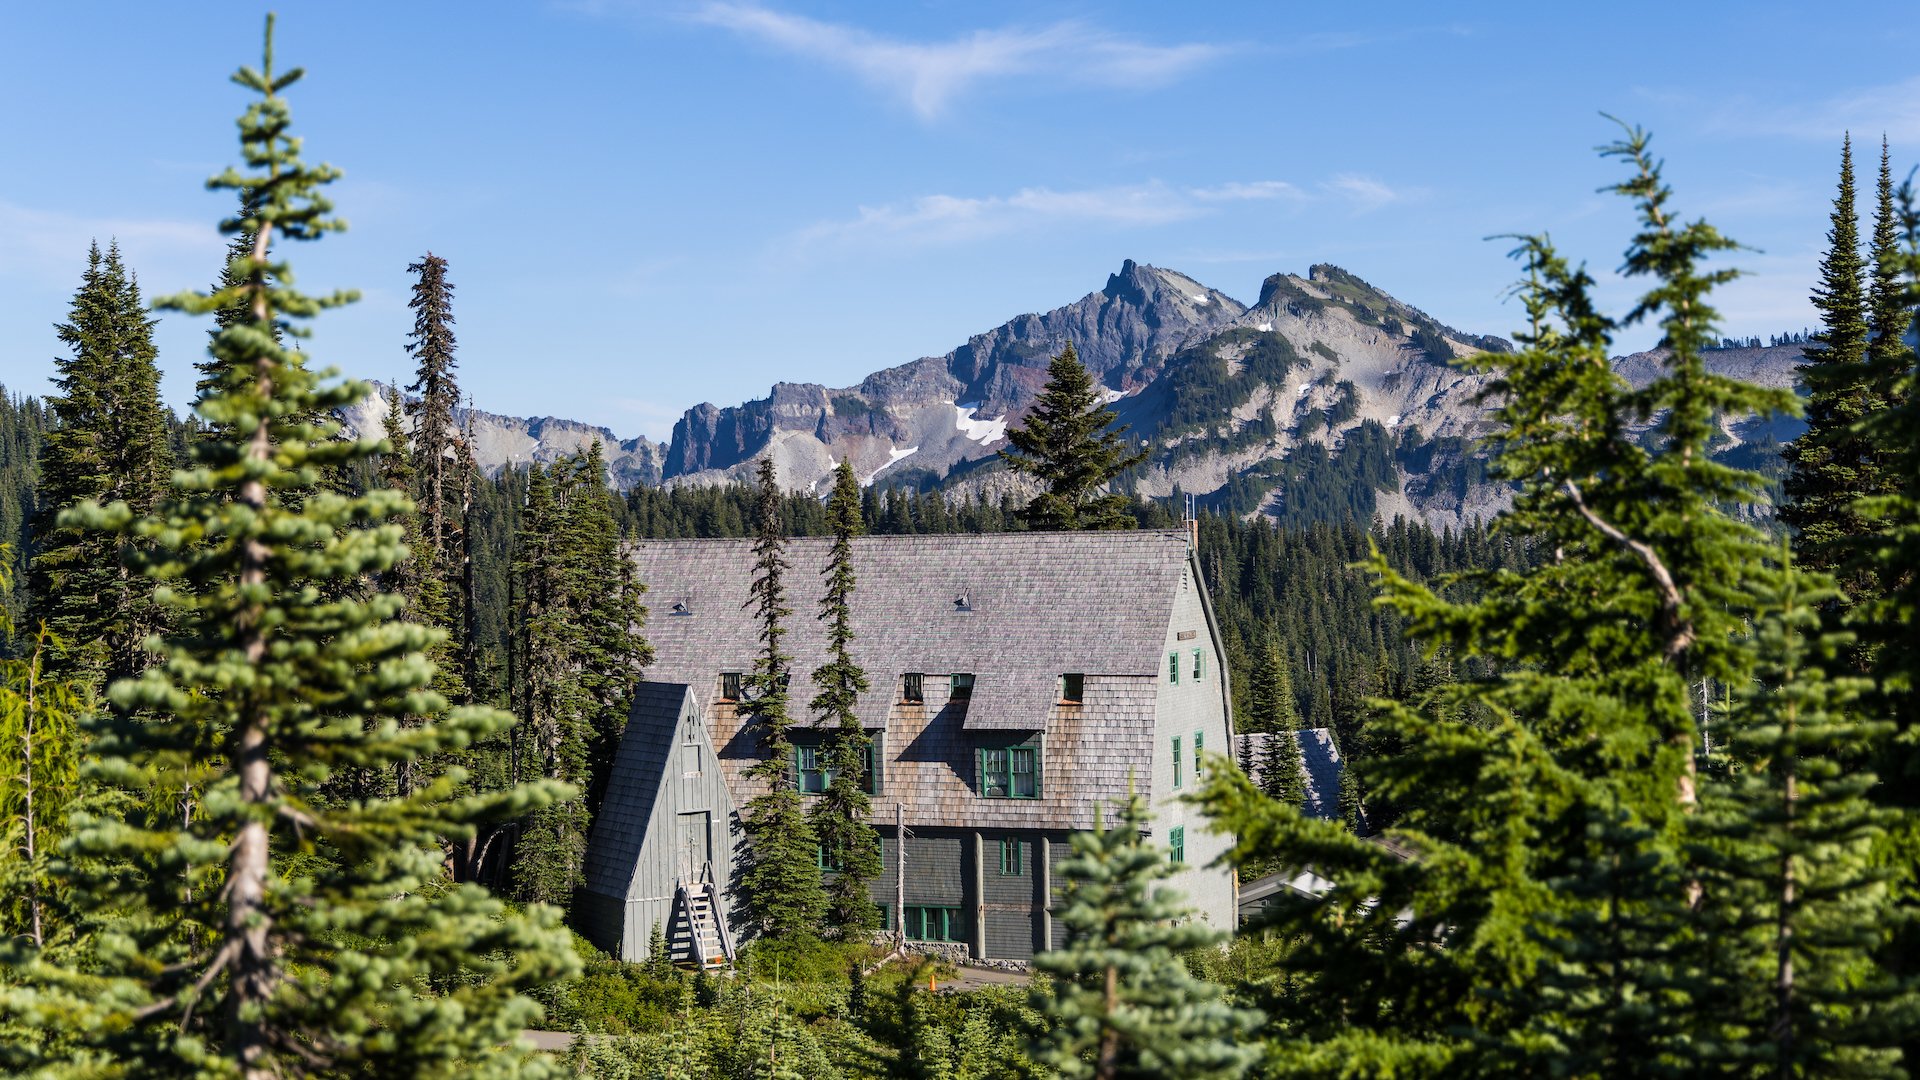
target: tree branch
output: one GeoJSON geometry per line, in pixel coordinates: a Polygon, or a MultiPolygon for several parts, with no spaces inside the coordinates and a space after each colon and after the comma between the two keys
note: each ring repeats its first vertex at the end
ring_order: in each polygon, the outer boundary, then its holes
{"type": "Polygon", "coordinates": [[[1647,570],[1661,597],[1660,619],[1666,641],[1663,654],[1670,660],[1677,659],[1695,642],[1696,632],[1690,620],[1682,617],[1683,596],[1671,573],[1651,546],[1632,538],[1600,517],[1586,505],[1579,489],[1571,479],[1562,484],[1574,507],[1589,524],[1606,537],[1635,556],[1647,570]]]}

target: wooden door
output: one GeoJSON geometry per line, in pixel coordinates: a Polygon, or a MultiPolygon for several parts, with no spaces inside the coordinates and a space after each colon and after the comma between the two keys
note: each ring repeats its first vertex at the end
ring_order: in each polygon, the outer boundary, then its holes
{"type": "Polygon", "coordinates": [[[704,811],[678,814],[678,871],[680,879],[691,884],[698,881],[710,860],[709,812],[704,811]]]}

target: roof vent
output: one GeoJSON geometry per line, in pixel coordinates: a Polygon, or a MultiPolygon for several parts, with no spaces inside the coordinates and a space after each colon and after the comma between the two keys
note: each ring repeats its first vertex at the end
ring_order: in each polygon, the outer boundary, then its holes
{"type": "Polygon", "coordinates": [[[691,614],[685,602],[683,601],[676,601],[672,604],[670,614],[674,616],[687,616],[691,614]]]}
{"type": "Polygon", "coordinates": [[[969,603],[968,598],[964,595],[959,595],[953,601],[955,612],[966,612],[972,610],[969,603]]]}

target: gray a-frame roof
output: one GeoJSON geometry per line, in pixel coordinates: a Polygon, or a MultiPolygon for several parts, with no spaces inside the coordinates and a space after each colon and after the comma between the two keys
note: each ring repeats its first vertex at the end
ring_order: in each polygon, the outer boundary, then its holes
{"type": "Polygon", "coordinates": [[[620,898],[629,896],[641,850],[658,801],[665,797],[665,775],[672,753],[680,741],[675,736],[683,717],[689,722],[698,723],[691,688],[683,684],[649,681],[638,684],[628,723],[620,742],[583,865],[585,890],[605,896],[620,898]]]}

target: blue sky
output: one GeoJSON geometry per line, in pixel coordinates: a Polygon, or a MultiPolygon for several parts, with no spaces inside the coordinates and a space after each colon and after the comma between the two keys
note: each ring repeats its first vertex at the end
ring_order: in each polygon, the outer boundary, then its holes
{"type": "MultiPolygon", "coordinates": [[[[1920,160],[1920,23],[1906,4],[1173,4],[591,0],[574,4],[280,3],[279,56],[310,73],[289,95],[310,154],[346,170],[334,193],[353,230],[292,253],[304,286],[361,288],[363,303],[319,320],[313,355],[358,377],[405,375],[407,263],[429,248],[452,262],[464,385],[483,409],[566,416],[662,438],[685,406],[763,396],[775,379],[845,385],[878,368],[941,353],[1012,316],[1065,304],[1099,287],[1124,258],[1175,268],[1249,302],[1266,275],[1333,261],[1461,329],[1507,334],[1519,319],[1501,232],[1545,230],[1604,275],[1618,265],[1630,208],[1594,190],[1619,175],[1591,149],[1612,136],[1603,109],[1653,129],[1683,214],[1705,216],[1754,249],[1734,260],[1752,275],[1721,295],[1728,332],[1765,334],[1811,323],[1805,296],[1820,249],[1842,131],[1892,139],[1899,172],[1920,160]]],[[[117,238],[150,294],[206,285],[221,255],[213,223],[228,206],[201,181],[236,157],[233,122],[245,97],[225,76],[258,55],[261,8],[238,4],[3,4],[0,16],[0,379],[11,391],[43,392],[88,238],[117,238]]],[[[169,402],[186,405],[205,325],[168,315],[158,329],[169,402]]]]}

